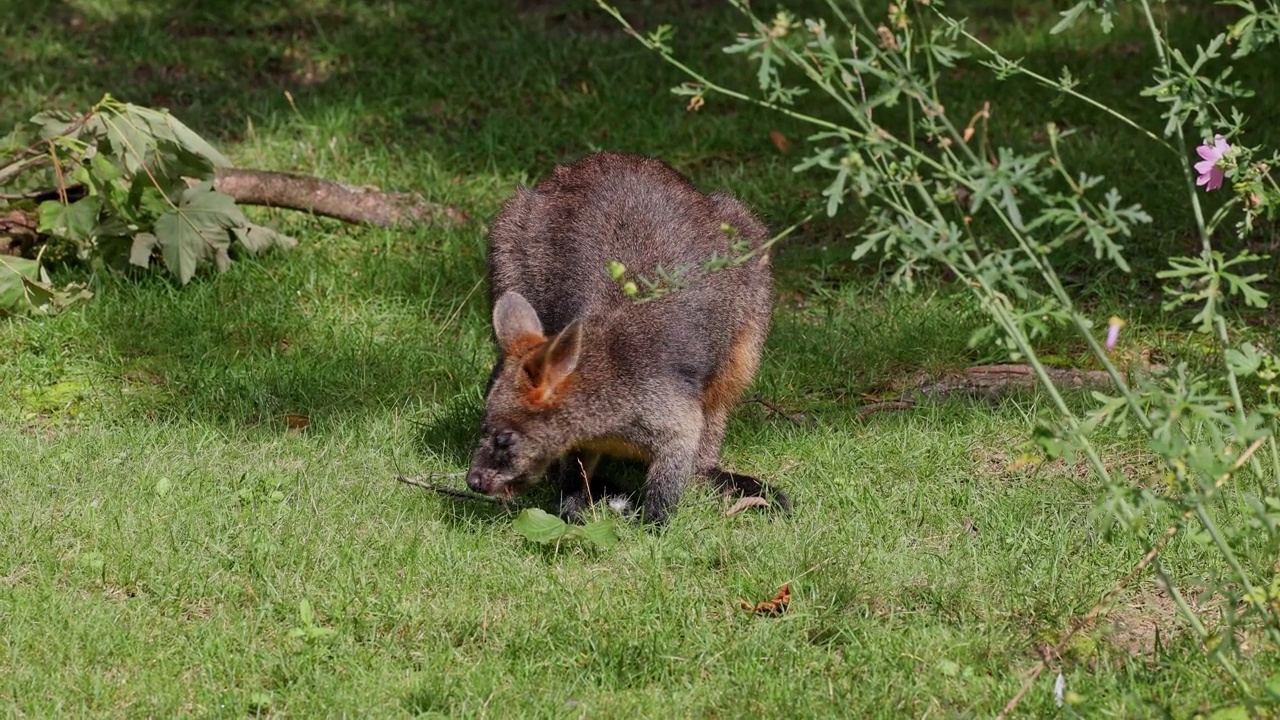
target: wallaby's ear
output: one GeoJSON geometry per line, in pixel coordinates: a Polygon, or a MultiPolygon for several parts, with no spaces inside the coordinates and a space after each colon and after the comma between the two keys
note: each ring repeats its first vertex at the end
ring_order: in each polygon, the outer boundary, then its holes
{"type": "Polygon", "coordinates": [[[535,310],[523,296],[513,291],[507,291],[496,302],[493,311],[493,325],[498,343],[505,353],[509,353],[517,342],[532,335],[542,339],[542,326],[535,310]]]}
{"type": "Polygon", "coordinates": [[[582,324],[580,320],[574,320],[551,341],[545,357],[544,372],[555,377],[557,382],[572,373],[576,367],[581,350],[582,336],[582,324]]]}
{"type": "Polygon", "coordinates": [[[536,405],[547,405],[554,404],[558,392],[564,387],[564,383],[576,368],[581,350],[583,330],[581,320],[575,320],[550,341],[546,347],[528,360],[526,366],[534,385],[529,399],[536,405]]]}

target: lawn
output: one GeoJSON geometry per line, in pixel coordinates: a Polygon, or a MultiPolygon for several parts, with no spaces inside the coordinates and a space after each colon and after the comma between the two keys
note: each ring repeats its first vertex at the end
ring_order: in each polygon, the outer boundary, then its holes
{"type": "MultiPolygon", "coordinates": [[[[812,222],[777,250],[779,305],[758,381],[729,429],[726,464],[773,480],[794,498],[792,515],[725,514],[721,499],[695,491],[661,533],[622,524],[617,548],[532,545],[500,510],[403,486],[394,476],[465,470],[493,357],[483,279],[486,223],[515,185],[596,148],[660,155],[704,187],[734,190],[780,230],[820,204],[821,178],[793,172],[809,132],[795,121],[716,98],[695,114],[667,90],[684,78],[628,38],[588,0],[425,2],[310,0],[184,4],[153,0],[0,1],[0,128],[48,107],[85,108],[104,94],[171,109],[243,165],[416,191],[455,210],[452,220],[396,232],[258,210],[302,241],[297,249],[246,260],[180,288],[160,273],[131,278],[69,266],[59,277],[91,280],[96,297],[55,317],[0,319],[0,710],[7,716],[462,716],[993,717],[1018,689],[1027,671],[1132,568],[1172,518],[1151,517],[1147,535],[1109,534],[1096,504],[1103,490],[1081,463],[1017,463],[1048,401],[1029,391],[986,401],[958,397],[865,416],[859,408],[919,380],[1004,357],[967,341],[986,318],[965,290],[928,276],[915,296],[894,288],[877,260],[850,261],[856,217],[812,222]],[[768,599],[786,582],[794,595],[784,616],[755,616],[738,605],[768,599]],[[791,139],[789,155],[770,142],[771,129],[791,139]]],[[[1195,359],[1184,317],[1162,312],[1153,274],[1171,247],[1194,248],[1178,168],[1107,117],[966,63],[943,85],[958,116],[993,101],[995,140],[1020,147],[1041,141],[1044,122],[1075,128],[1068,159],[1115,184],[1157,218],[1132,244],[1133,274],[1104,273],[1086,250],[1072,264],[1099,319],[1122,312],[1134,328],[1120,352],[1195,359]]],[[[1021,702],[1022,716],[1189,717],[1235,698],[1148,572],[1126,587],[1103,623],[1075,639],[1021,702]],[[1051,687],[1059,670],[1079,705],[1056,709],[1051,687]]],[[[1066,63],[1089,91],[1159,128],[1158,109],[1139,96],[1152,62],[1141,28],[1125,17],[1114,33],[1047,34],[1056,17],[1047,1],[956,0],[990,41],[1052,75],[1066,63]]],[[[620,2],[647,28],[671,21],[681,56],[741,89],[753,86],[753,69],[721,51],[742,21],[720,2],[620,2]]],[[[1185,45],[1211,37],[1232,14],[1191,2],[1161,7],[1171,35],[1185,45]]],[[[1189,595],[1218,561],[1204,543],[1178,535],[1162,558],[1189,595]]],[[[1101,437],[1105,461],[1139,479],[1159,474],[1150,454],[1134,438],[1101,437]]],[[[1244,676],[1260,684],[1280,669],[1274,648],[1256,647],[1238,661],[1244,676]]],[[[1253,100],[1254,143],[1280,146],[1272,99],[1253,100]]],[[[1083,347],[1047,337],[1042,349],[1070,364],[1083,347]]],[[[1242,80],[1255,84],[1268,72],[1258,64],[1242,80]]],[[[1256,333],[1274,344],[1270,322],[1256,333]]]]}

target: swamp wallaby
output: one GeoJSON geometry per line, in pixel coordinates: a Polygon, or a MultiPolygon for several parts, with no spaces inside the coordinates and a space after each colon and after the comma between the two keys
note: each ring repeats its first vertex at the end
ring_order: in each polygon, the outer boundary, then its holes
{"type": "Polygon", "coordinates": [[[562,516],[578,515],[598,492],[590,481],[601,454],[636,459],[648,465],[643,518],[661,524],[673,510],[690,478],[705,478],[729,492],[747,495],[771,494],[774,503],[785,508],[788,500],[751,477],[721,470],[720,453],[729,413],[754,377],[770,323],[772,284],[769,255],[763,250],[745,262],[708,272],[700,266],[714,256],[733,257],[732,244],[743,240],[755,250],[767,239],[767,229],[740,201],[726,194],[704,194],[662,161],[626,154],[598,153],[557,168],[532,190],[520,186],[493,222],[489,237],[489,274],[493,327],[500,355],[490,380],[482,434],[466,481],[474,491],[507,496],[536,481],[558,460],[562,516]],[[657,269],[688,271],[675,291],[644,303],[628,298],[606,268],[611,259],[623,263],[629,275],[656,278],[657,269]]]}

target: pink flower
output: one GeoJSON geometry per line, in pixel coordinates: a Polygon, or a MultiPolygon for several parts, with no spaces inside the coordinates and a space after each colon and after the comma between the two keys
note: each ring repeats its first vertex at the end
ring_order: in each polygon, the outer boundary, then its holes
{"type": "Polygon", "coordinates": [[[1197,186],[1206,186],[1206,191],[1211,191],[1220,188],[1224,179],[1224,157],[1231,151],[1232,147],[1221,135],[1215,135],[1212,146],[1207,142],[1196,149],[1202,160],[1193,166],[1199,175],[1196,182],[1197,186]]]}
{"type": "Polygon", "coordinates": [[[1118,341],[1120,330],[1125,323],[1122,319],[1114,316],[1109,319],[1108,329],[1104,347],[1109,351],[1114,348],[1118,341]]]}

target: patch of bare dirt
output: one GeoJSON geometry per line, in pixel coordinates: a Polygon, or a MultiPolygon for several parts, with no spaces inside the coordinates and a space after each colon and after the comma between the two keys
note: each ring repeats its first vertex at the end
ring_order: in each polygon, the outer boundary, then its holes
{"type": "Polygon", "coordinates": [[[1102,622],[1104,637],[1110,645],[1133,656],[1151,660],[1155,658],[1159,646],[1166,644],[1186,630],[1185,622],[1178,615],[1178,608],[1165,589],[1154,589],[1118,604],[1108,612],[1102,622]]]}
{"type": "MultiPolygon", "coordinates": [[[[1175,602],[1164,587],[1157,587],[1130,598],[1109,610],[1099,624],[1104,638],[1111,646],[1148,661],[1154,660],[1160,648],[1179,638],[1189,630],[1187,621],[1183,618],[1175,602]]],[[[1202,588],[1181,588],[1182,597],[1211,635],[1223,629],[1225,611],[1224,605],[1230,601],[1220,593],[1207,591],[1202,588]]],[[[1248,654],[1270,644],[1263,634],[1252,628],[1236,628],[1235,641],[1241,652],[1248,654]]],[[[1242,604],[1236,611],[1241,613],[1245,609],[1242,604]]]]}
{"type": "MultiPolygon", "coordinates": [[[[997,438],[993,443],[970,449],[970,456],[978,475],[982,477],[1006,481],[1032,478],[1042,474],[1054,477],[1066,477],[1078,482],[1087,482],[1094,474],[1086,459],[1080,458],[1069,464],[1062,458],[1047,460],[1032,452],[1018,452],[1018,446],[1025,443],[1025,438],[997,438]]],[[[1142,486],[1156,486],[1162,475],[1161,465],[1155,456],[1133,452],[1117,452],[1103,454],[1103,465],[1112,474],[1121,473],[1132,483],[1142,486]]]]}

